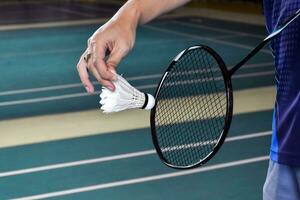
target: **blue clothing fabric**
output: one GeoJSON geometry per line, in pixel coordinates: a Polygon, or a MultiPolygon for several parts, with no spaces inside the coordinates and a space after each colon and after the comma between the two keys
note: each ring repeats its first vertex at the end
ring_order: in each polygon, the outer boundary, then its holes
{"type": "Polygon", "coordinates": [[[300,198],[299,179],[300,181],[300,168],[298,167],[291,167],[287,165],[280,164],[271,160],[269,163],[268,173],[267,178],[264,185],[263,192],[263,200],[299,200],[300,198]]]}
{"type": "MultiPolygon", "coordinates": [[[[277,92],[273,120],[273,131],[271,149],[271,158],[273,161],[292,166],[300,166],[300,19],[298,19],[291,24],[277,37],[271,42],[271,46],[275,61],[275,72],[276,88],[277,92]]],[[[300,8],[300,0],[264,0],[264,9],[266,20],[266,26],[269,33],[281,26],[284,22],[300,8]]]]}

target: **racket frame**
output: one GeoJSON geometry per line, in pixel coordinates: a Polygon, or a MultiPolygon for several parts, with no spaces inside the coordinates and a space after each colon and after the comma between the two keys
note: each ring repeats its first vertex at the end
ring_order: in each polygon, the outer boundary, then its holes
{"type": "Polygon", "coordinates": [[[209,47],[205,45],[196,45],[188,48],[179,53],[173,60],[163,75],[156,90],[155,95],[156,102],[154,107],[152,108],[150,116],[151,131],[152,141],[159,157],[163,163],[169,167],[176,169],[189,169],[194,168],[200,166],[204,164],[212,158],[218,151],[224,142],[229,130],[231,124],[233,112],[233,93],[231,80],[230,73],[227,68],[223,60],[219,55],[219,54],[209,47]],[[224,124],[223,130],[212,152],[204,158],[193,164],[186,166],[177,166],[170,163],[168,161],[164,156],[162,152],[157,138],[155,120],[156,112],[157,100],[160,94],[161,88],[163,85],[166,78],[168,77],[169,73],[181,57],[183,57],[186,53],[196,49],[203,49],[210,53],[214,58],[217,62],[223,77],[224,83],[226,90],[226,102],[227,100],[226,109],[226,114],[224,118],[225,123],[224,124]]]}
{"type": "Polygon", "coordinates": [[[155,122],[156,106],[156,102],[154,107],[151,111],[150,124],[151,122],[151,130],[153,143],[158,154],[160,158],[167,166],[178,169],[187,169],[196,167],[202,165],[211,159],[217,152],[220,148],[224,142],[229,130],[232,118],[233,112],[233,94],[231,80],[231,76],[249,60],[261,50],[268,42],[279,34],[291,23],[297,19],[300,15],[300,9],[299,9],[283,23],[282,26],[275,30],[270,34],[258,45],[246,56],[230,70],[227,69],[225,64],[223,60],[214,50],[207,46],[203,45],[197,45],[186,49],[177,55],[171,63],[161,79],[158,87],[155,94],[155,98],[157,99],[160,93],[160,90],[166,78],[171,70],[181,57],[191,50],[198,48],[202,48],[206,50],[215,58],[218,63],[223,76],[226,90],[227,109],[225,117],[225,124],[223,130],[223,132],[214,148],[214,150],[203,159],[196,163],[189,166],[175,166],[171,164],[164,158],[163,154],[160,149],[156,135],[155,122]]]}

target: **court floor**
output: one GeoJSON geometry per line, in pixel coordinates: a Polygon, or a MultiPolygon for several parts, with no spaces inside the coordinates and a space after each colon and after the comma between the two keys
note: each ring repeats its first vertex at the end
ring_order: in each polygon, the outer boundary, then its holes
{"type": "MultiPolygon", "coordinates": [[[[235,91],[234,117],[227,141],[215,158],[202,167],[187,171],[179,171],[168,168],[160,162],[152,146],[149,124],[149,113],[144,111],[129,111],[105,116],[99,111],[98,92],[93,95],[87,95],[81,85],[76,70],[76,63],[86,44],[87,39],[100,24],[90,23],[84,25],[18,29],[0,31],[0,66],[1,70],[0,89],[0,199],[14,199],[18,198],[29,199],[92,199],[153,200],[171,199],[252,200],[261,199],[262,188],[267,169],[271,130],[272,107],[274,103],[274,74],[272,57],[268,47],[264,49],[232,78],[235,91]]],[[[128,79],[133,85],[146,92],[154,93],[161,75],[173,57],[183,49],[194,44],[205,44],[215,48],[230,68],[265,36],[265,27],[204,18],[187,16],[155,21],[138,29],[136,45],[128,57],[124,59],[118,68],[118,72],[128,79]]]]}

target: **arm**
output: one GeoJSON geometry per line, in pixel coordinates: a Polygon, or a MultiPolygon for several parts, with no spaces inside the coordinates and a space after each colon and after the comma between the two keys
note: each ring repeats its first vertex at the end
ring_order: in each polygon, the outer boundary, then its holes
{"type": "Polygon", "coordinates": [[[106,23],[102,26],[89,38],[87,48],[81,57],[77,66],[78,72],[82,82],[88,92],[94,92],[94,88],[88,77],[88,70],[93,74],[100,84],[114,91],[115,88],[112,82],[115,78],[115,69],[123,57],[133,48],[135,40],[136,29],[139,24],[144,24],[150,21],[156,17],[162,14],[178,7],[190,1],[188,0],[130,0],[124,4],[116,14],[106,23]],[[108,51],[108,55],[106,55],[108,51]]]}
{"type": "Polygon", "coordinates": [[[119,11],[115,16],[121,15],[126,13],[131,10],[135,10],[135,17],[133,18],[136,18],[138,23],[140,24],[144,24],[150,21],[160,15],[181,6],[186,3],[190,1],[191,0],[138,0],[129,0],[119,11]]]}

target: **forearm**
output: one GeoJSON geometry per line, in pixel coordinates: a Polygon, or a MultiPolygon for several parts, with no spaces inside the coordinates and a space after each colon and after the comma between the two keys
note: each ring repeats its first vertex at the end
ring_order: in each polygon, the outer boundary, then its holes
{"type": "Polygon", "coordinates": [[[146,23],[150,21],[160,15],[167,12],[179,7],[190,1],[191,0],[131,0],[134,1],[138,4],[138,9],[140,13],[139,19],[139,23],[142,24],[146,23]]]}
{"type": "Polygon", "coordinates": [[[136,26],[139,24],[144,24],[150,21],[160,15],[181,6],[186,3],[190,1],[191,0],[128,0],[122,7],[115,15],[112,19],[126,20],[128,24],[130,21],[132,25],[136,26]]]}

